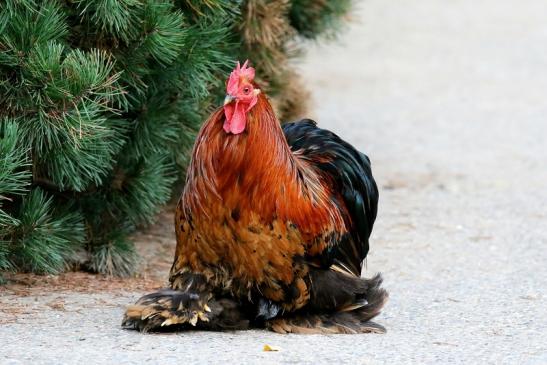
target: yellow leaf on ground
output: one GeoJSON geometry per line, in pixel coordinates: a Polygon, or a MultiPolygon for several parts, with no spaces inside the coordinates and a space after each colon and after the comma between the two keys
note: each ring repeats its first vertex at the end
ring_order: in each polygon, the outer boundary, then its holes
{"type": "Polygon", "coordinates": [[[269,352],[276,351],[280,351],[280,348],[275,346],[271,346],[267,344],[265,346],[264,344],[263,351],[269,352]]]}

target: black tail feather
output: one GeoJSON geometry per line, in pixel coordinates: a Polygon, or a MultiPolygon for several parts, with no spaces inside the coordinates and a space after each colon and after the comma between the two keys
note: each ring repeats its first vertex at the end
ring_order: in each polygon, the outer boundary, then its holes
{"type": "Polygon", "coordinates": [[[329,269],[314,269],[310,271],[310,277],[311,283],[309,308],[316,311],[346,311],[354,308],[361,307],[380,294],[387,295],[386,291],[380,288],[383,280],[379,273],[370,279],[361,278],[343,270],[336,270],[336,268],[329,269]]]}

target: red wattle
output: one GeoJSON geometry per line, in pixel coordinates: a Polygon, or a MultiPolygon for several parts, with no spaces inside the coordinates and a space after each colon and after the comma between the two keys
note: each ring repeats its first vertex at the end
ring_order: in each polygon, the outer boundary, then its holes
{"type": "Polygon", "coordinates": [[[231,103],[224,106],[225,118],[223,129],[228,133],[238,134],[243,132],[245,128],[246,124],[246,108],[239,101],[235,101],[235,106],[231,103]]]}

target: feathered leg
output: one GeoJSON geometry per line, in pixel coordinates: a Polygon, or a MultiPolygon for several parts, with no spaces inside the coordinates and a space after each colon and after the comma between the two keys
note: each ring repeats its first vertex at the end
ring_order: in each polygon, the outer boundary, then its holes
{"type": "Polygon", "coordinates": [[[172,326],[179,326],[185,324],[196,326],[198,321],[205,322],[209,321],[208,313],[211,312],[208,295],[186,292],[182,292],[170,289],[165,289],[146,295],[139,299],[135,305],[128,306],[121,325],[125,328],[133,328],[145,332],[157,330],[172,326]]]}
{"type": "Polygon", "coordinates": [[[129,329],[135,329],[145,332],[167,330],[175,330],[192,328],[220,330],[225,329],[243,329],[248,328],[249,322],[244,316],[237,301],[226,298],[215,299],[202,275],[183,273],[171,279],[172,288],[162,290],[146,295],[139,299],[135,305],[128,306],[122,322],[123,327],[129,329]]]}
{"type": "Polygon", "coordinates": [[[239,330],[248,329],[249,321],[244,315],[237,302],[229,298],[211,299],[205,304],[191,294],[175,291],[169,288],[144,296],[134,305],[128,307],[121,325],[127,329],[136,329],[143,332],[156,331],[171,331],[195,328],[205,330],[239,330]]]}
{"type": "Polygon", "coordinates": [[[337,272],[326,270],[312,272],[312,280],[311,299],[305,313],[296,313],[267,321],[266,326],[273,331],[280,333],[323,333],[327,334],[340,333],[350,334],[361,333],[385,333],[385,327],[370,321],[374,317],[378,315],[388,298],[387,292],[380,287],[382,279],[379,274],[368,280],[337,272]]]}

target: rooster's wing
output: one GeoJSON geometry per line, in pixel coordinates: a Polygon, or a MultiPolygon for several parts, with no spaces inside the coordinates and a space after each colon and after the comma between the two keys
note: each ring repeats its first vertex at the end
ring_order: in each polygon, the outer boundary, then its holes
{"type": "Polygon", "coordinates": [[[305,159],[314,166],[324,179],[326,184],[330,184],[330,190],[333,194],[332,198],[345,214],[345,220],[348,232],[341,237],[339,241],[322,254],[328,260],[320,260],[330,265],[336,265],[340,268],[355,275],[360,276],[363,262],[369,250],[369,239],[377,213],[378,195],[378,188],[372,175],[370,161],[368,157],[330,131],[318,128],[315,122],[307,119],[296,122],[283,124],[283,131],[294,155],[298,158],[305,159]]]}

